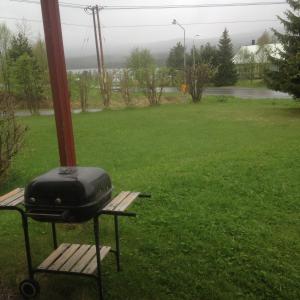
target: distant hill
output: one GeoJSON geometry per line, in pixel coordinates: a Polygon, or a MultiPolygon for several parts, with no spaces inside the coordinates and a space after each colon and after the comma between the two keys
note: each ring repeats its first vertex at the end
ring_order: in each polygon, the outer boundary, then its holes
{"type": "MultiPolygon", "coordinates": [[[[130,53],[134,48],[145,48],[149,49],[155,58],[158,65],[164,65],[167,58],[170,49],[175,46],[177,42],[182,42],[182,40],[175,39],[171,40],[161,41],[154,43],[137,44],[133,46],[122,45],[113,47],[105,47],[105,63],[107,67],[112,68],[124,67],[126,64],[126,60],[130,53]]],[[[69,53],[66,58],[67,68],[70,69],[76,69],[97,68],[97,64],[96,55],[92,54],[84,56],[80,56],[80,54],[73,56],[69,53]]],[[[250,45],[252,40],[255,40],[262,34],[263,30],[256,32],[233,35],[231,37],[234,47],[236,53],[240,47],[246,45],[250,45]]],[[[218,45],[219,37],[209,39],[197,39],[195,42],[197,46],[199,46],[208,43],[208,42],[213,45],[218,45]]],[[[191,49],[193,44],[193,39],[187,39],[186,42],[188,52],[191,49]]],[[[94,53],[93,49],[91,49],[89,53],[94,53]]]]}

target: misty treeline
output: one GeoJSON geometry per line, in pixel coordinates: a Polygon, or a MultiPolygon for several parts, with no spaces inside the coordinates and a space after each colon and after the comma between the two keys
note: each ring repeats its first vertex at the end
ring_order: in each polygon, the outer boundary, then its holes
{"type": "Polygon", "coordinates": [[[205,87],[214,83],[219,86],[228,85],[234,85],[237,80],[237,72],[233,60],[233,47],[227,30],[225,29],[220,40],[218,48],[208,44],[199,48],[193,47],[189,53],[185,53],[183,45],[179,43],[171,49],[164,68],[157,66],[154,58],[148,49],[135,49],[127,59],[126,70],[121,72],[120,81],[120,87],[123,95],[126,95],[126,105],[130,104],[130,92],[137,88],[144,93],[147,98],[150,105],[156,105],[160,103],[163,95],[164,88],[170,86],[189,93],[194,103],[200,102],[205,87]],[[184,63],[184,55],[186,55],[186,66],[184,63]]]}
{"type": "MultiPolygon", "coordinates": [[[[69,92],[73,103],[79,103],[83,111],[87,110],[89,102],[92,98],[105,107],[111,107],[112,100],[124,102],[126,106],[135,105],[141,100],[141,93],[150,105],[157,105],[162,101],[164,92],[166,87],[171,87],[190,94],[193,102],[200,102],[204,89],[208,86],[231,86],[236,84],[239,79],[246,79],[252,81],[259,78],[264,80],[270,87],[295,94],[299,85],[298,81],[299,63],[299,1],[289,0],[291,10],[286,13],[287,20],[280,18],[286,30],[285,34],[273,31],[273,36],[264,31],[255,44],[256,53],[248,51],[249,47],[244,47],[234,56],[233,45],[227,28],[222,33],[217,46],[207,44],[199,46],[194,45],[191,49],[185,49],[181,43],[177,43],[170,51],[164,66],[158,65],[154,57],[148,49],[134,49],[127,59],[126,66],[121,69],[103,69],[100,76],[95,72],[85,71],[76,73],[68,72],[69,92]],[[276,57],[270,55],[269,44],[279,41],[283,49],[276,57]],[[286,76],[281,76],[283,71],[286,76]],[[283,86],[283,79],[286,79],[283,86]]],[[[45,107],[51,105],[51,100],[45,45],[41,39],[31,42],[23,28],[19,28],[17,34],[12,34],[5,25],[0,25],[0,89],[14,98],[18,106],[26,107],[33,113],[38,113],[39,108],[45,103],[45,107]]]]}

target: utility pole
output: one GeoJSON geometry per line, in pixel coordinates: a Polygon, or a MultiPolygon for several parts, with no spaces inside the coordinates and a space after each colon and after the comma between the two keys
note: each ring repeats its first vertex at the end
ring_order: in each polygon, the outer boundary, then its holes
{"type": "Polygon", "coordinates": [[[100,16],[99,12],[102,8],[97,5],[93,6],[89,6],[85,8],[86,13],[91,14],[92,14],[93,18],[94,30],[95,37],[96,51],[97,56],[98,70],[100,89],[102,95],[104,100],[104,105],[106,106],[109,101],[109,99],[106,92],[107,86],[107,74],[105,70],[104,57],[103,43],[102,38],[102,33],[100,20],[100,16]]]}
{"type": "Polygon", "coordinates": [[[201,35],[197,34],[193,37],[193,63],[194,69],[196,64],[195,53],[196,49],[195,40],[197,37],[201,37],[199,36],[201,35]]]}
{"type": "Polygon", "coordinates": [[[182,29],[184,34],[183,33],[184,53],[184,58],[183,56],[184,62],[184,82],[185,86],[187,84],[186,75],[186,29],[175,19],[173,19],[172,23],[173,25],[177,25],[182,29]]]}
{"type": "Polygon", "coordinates": [[[101,73],[101,64],[99,51],[99,47],[97,31],[96,20],[95,12],[95,8],[93,7],[90,8],[93,16],[94,33],[95,37],[96,51],[97,60],[98,70],[99,76],[101,73]]]}
{"type": "Polygon", "coordinates": [[[105,73],[104,56],[103,42],[102,37],[102,33],[100,19],[99,12],[101,8],[97,5],[93,6],[89,6],[85,8],[85,12],[93,16],[94,33],[95,37],[95,41],[97,58],[99,76],[101,77],[101,75],[105,73]]]}
{"type": "MultiPolygon", "coordinates": [[[[100,19],[99,12],[100,10],[98,5],[96,5],[95,8],[96,15],[97,17],[98,31],[100,46],[101,63],[102,69],[102,76],[100,76],[100,80],[102,81],[102,85],[105,91],[107,87],[107,74],[105,70],[104,55],[103,47],[102,34],[100,19]]],[[[102,96],[103,96],[104,100],[104,104],[105,106],[108,101],[107,98],[107,94],[104,92],[102,96]]]]}
{"type": "Polygon", "coordinates": [[[103,48],[102,33],[100,19],[99,12],[100,10],[98,5],[96,5],[96,11],[98,26],[98,32],[100,44],[100,52],[101,58],[102,68],[103,76],[105,72],[104,53],[103,48]]]}

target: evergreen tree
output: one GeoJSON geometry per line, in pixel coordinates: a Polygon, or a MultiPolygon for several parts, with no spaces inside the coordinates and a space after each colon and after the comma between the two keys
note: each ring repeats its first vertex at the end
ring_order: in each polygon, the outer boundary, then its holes
{"type": "Polygon", "coordinates": [[[200,62],[208,65],[214,68],[217,67],[218,63],[218,51],[216,47],[215,46],[211,46],[210,43],[208,43],[204,46],[202,45],[200,49],[200,62]]]}
{"type": "Polygon", "coordinates": [[[26,103],[27,107],[31,113],[37,114],[39,109],[40,103],[43,98],[43,93],[42,74],[35,58],[31,57],[26,53],[22,54],[15,62],[12,67],[12,75],[13,89],[14,93],[19,101],[26,103]]]}
{"type": "Polygon", "coordinates": [[[20,32],[17,35],[12,37],[11,46],[9,51],[9,55],[10,59],[14,62],[21,56],[26,53],[31,57],[33,56],[32,49],[32,48],[29,41],[27,37],[24,33],[20,32]]]}
{"type": "Polygon", "coordinates": [[[40,103],[44,98],[45,84],[44,86],[43,75],[37,59],[33,54],[33,50],[28,38],[25,33],[20,31],[16,36],[13,36],[10,47],[8,51],[10,70],[10,74],[11,90],[19,101],[24,102],[32,113],[38,113],[40,103]]]}
{"type": "Polygon", "coordinates": [[[267,75],[266,80],[269,87],[279,91],[286,92],[294,96],[294,98],[300,98],[300,0],[286,0],[292,9],[285,12],[286,19],[278,17],[281,22],[284,26],[286,32],[281,33],[273,29],[274,34],[278,40],[283,46],[283,51],[279,51],[280,58],[272,56],[269,57],[272,65],[270,71],[267,71],[267,75]]]}
{"type": "Polygon", "coordinates": [[[234,54],[233,53],[233,46],[230,38],[227,29],[225,29],[219,42],[218,48],[218,69],[214,80],[216,85],[219,86],[227,86],[234,85],[237,81],[237,77],[238,79],[236,68],[233,61],[234,54]]]}
{"type": "Polygon", "coordinates": [[[184,52],[184,47],[179,41],[170,51],[167,59],[166,64],[169,69],[169,75],[171,79],[171,84],[174,86],[180,86],[182,83],[184,79],[184,56],[185,50],[184,52]]]}
{"type": "Polygon", "coordinates": [[[210,43],[206,43],[208,44],[203,45],[202,44],[200,48],[195,47],[194,45],[192,49],[191,50],[190,55],[187,56],[187,65],[192,66],[193,66],[195,59],[195,64],[204,64],[208,65],[212,68],[216,68],[218,64],[218,50],[214,45],[213,47],[210,43]]]}
{"type": "Polygon", "coordinates": [[[184,64],[184,46],[179,42],[178,42],[175,47],[174,47],[170,50],[169,55],[167,61],[167,66],[172,69],[179,70],[183,70],[184,64]]]}
{"type": "Polygon", "coordinates": [[[51,91],[49,73],[47,57],[45,41],[43,40],[39,37],[37,41],[34,43],[32,48],[33,56],[35,59],[37,63],[39,69],[41,73],[42,83],[44,87],[45,93],[44,92],[46,98],[50,100],[51,91]]]}

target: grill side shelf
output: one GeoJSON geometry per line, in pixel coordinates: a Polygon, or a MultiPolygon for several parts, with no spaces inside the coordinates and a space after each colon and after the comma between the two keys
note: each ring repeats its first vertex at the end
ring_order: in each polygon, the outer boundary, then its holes
{"type": "Polygon", "coordinates": [[[102,209],[102,213],[105,214],[109,214],[114,212],[117,213],[121,213],[125,212],[126,209],[139,197],[140,193],[138,192],[130,192],[126,191],[128,192],[122,192],[118,195],[108,204],[102,209]]]}
{"type": "Polygon", "coordinates": [[[18,188],[0,197],[0,207],[12,207],[16,206],[20,204],[24,201],[24,189],[18,188]]]}
{"type": "MultiPolygon", "coordinates": [[[[62,244],[54,251],[38,266],[37,271],[42,272],[60,272],[78,274],[93,275],[97,269],[96,252],[96,247],[91,245],[67,244],[62,244]]],[[[107,246],[102,246],[100,249],[101,262],[110,251],[111,248],[107,246]]]]}
{"type": "Polygon", "coordinates": [[[128,191],[123,192],[125,191],[122,192],[118,195],[109,203],[105,206],[103,210],[108,210],[106,211],[114,210],[127,196],[131,193],[128,191]]]}
{"type": "Polygon", "coordinates": [[[140,193],[138,192],[133,192],[129,194],[115,209],[115,211],[124,211],[134,202],[137,197],[138,199],[138,197],[140,193]]]}

